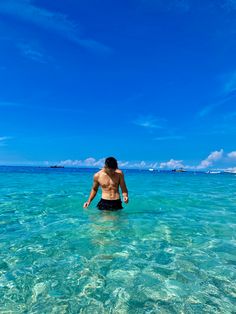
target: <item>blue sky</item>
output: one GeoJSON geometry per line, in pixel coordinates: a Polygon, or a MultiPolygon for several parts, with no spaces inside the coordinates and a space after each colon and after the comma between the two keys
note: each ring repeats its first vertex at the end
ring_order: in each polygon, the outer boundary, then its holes
{"type": "Polygon", "coordinates": [[[207,0],[203,2],[187,0],[128,0],[124,1],[68,0],[0,0],[0,164],[49,164],[57,162],[67,165],[101,165],[105,156],[115,155],[124,167],[158,167],[165,168],[179,166],[201,169],[211,167],[222,167],[227,168],[236,166],[236,35],[236,0],[207,0]]]}

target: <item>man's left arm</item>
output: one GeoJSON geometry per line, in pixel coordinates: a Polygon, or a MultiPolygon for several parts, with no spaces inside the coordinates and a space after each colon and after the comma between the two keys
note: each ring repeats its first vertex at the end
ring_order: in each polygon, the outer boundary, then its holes
{"type": "Polygon", "coordinates": [[[127,204],[129,200],[128,195],[128,190],[125,182],[124,175],[122,171],[120,171],[120,185],[122,193],[124,203],[126,203],[127,204]]]}

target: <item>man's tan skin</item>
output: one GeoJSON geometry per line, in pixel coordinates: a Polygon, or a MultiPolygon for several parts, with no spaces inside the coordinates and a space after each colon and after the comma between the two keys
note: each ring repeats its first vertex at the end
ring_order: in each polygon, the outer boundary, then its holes
{"type": "Polygon", "coordinates": [[[94,175],[94,179],[92,188],[88,200],[85,202],[83,207],[86,208],[88,207],[96,195],[98,190],[99,186],[101,186],[102,192],[102,199],[109,200],[116,200],[120,199],[119,186],[121,189],[124,203],[128,204],[128,192],[125,181],[123,172],[121,170],[117,169],[116,170],[109,168],[105,165],[103,169],[102,169],[94,175]]]}

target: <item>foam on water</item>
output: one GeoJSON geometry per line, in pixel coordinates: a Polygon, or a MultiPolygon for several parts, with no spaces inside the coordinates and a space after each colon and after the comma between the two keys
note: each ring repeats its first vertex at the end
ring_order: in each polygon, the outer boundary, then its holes
{"type": "Polygon", "coordinates": [[[15,168],[0,168],[0,250],[1,254],[0,269],[0,313],[157,313],[234,313],[236,305],[236,176],[181,173],[163,173],[126,171],[126,179],[130,194],[130,204],[121,212],[100,212],[95,207],[98,197],[87,211],[82,208],[91,187],[92,172],[87,170],[15,168]]]}

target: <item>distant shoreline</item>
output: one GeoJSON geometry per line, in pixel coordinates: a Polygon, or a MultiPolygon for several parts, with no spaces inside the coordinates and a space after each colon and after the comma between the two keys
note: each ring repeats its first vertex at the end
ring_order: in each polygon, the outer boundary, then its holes
{"type": "MultiPolygon", "coordinates": [[[[41,169],[45,169],[53,171],[61,171],[61,172],[72,169],[77,170],[90,170],[97,171],[102,168],[94,167],[74,167],[64,166],[63,168],[59,167],[54,168],[50,166],[45,166],[17,165],[0,165],[0,169],[3,168],[28,168],[41,169]]],[[[194,174],[195,173],[203,174],[207,174],[207,170],[203,171],[195,170],[188,170],[184,172],[173,171],[173,169],[165,169],[167,170],[161,169],[155,169],[152,171],[148,170],[150,169],[129,168],[121,168],[122,171],[135,171],[146,172],[150,172],[150,174],[159,173],[169,173],[186,175],[186,174],[190,173],[194,174]]],[[[227,174],[227,173],[222,171],[222,174],[227,174]]]]}

